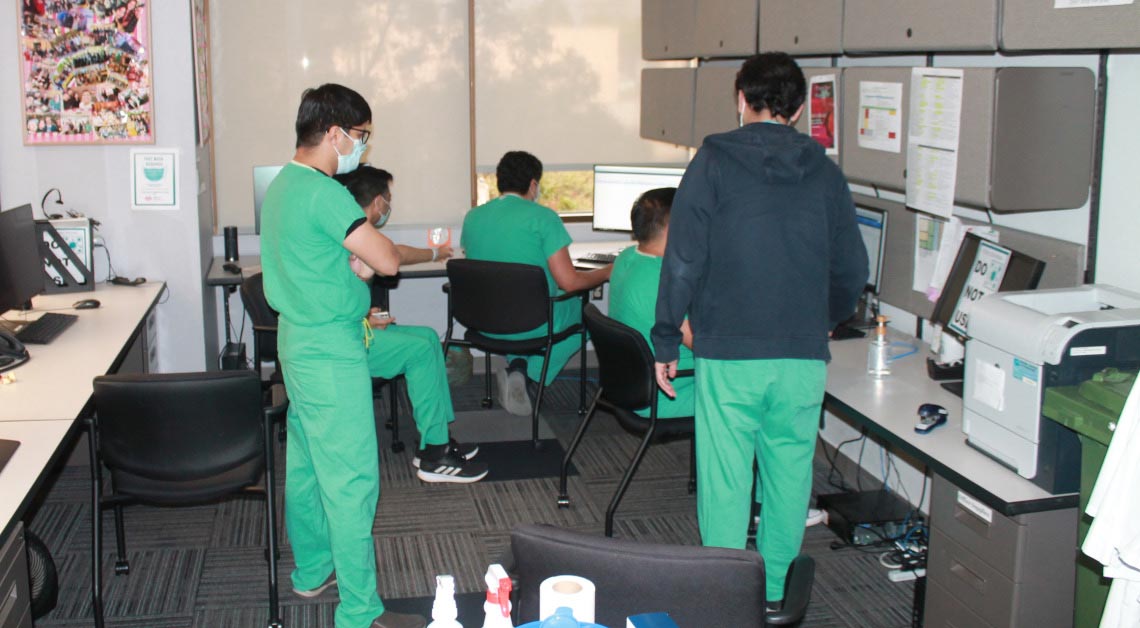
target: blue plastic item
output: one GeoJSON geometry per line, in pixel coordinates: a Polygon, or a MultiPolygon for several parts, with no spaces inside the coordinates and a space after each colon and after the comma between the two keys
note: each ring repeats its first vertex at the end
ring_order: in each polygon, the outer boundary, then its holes
{"type": "Polygon", "coordinates": [[[521,625],[516,628],[607,628],[598,624],[584,622],[580,622],[573,617],[572,610],[567,607],[559,607],[555,612],[555,614],[542,621],[531,622],[526,624],[521,625]]]}

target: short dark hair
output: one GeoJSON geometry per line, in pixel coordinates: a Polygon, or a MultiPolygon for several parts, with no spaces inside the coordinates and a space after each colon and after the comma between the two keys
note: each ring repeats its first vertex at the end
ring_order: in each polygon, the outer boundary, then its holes
{"type": "Polygon", "coordinates": [[[633,205],[630,216],[634,239],[641,243],[651,241],[657,237],[669,223],[671,208],[676,191],[675,187],[668,187],[649,190],[640,195],[633,205]]]}
{"type": "Polygon", "coordinates": [[[352,172],[334,176],[336,180],[346,187],[360,207],[365,207],[377,197],[388,193],[394,176],[388,171],[365,164],[362,164],[352,172]]]}
{"type": "Polygon", "coordinates": [[[790,120],[804,102],[806,94],[806,82],[802,71],[792,57],[782,52],[769,52],[755,55],[745,60],[736,76],[735,87],[736,91],[743,91],[746,102],[752,110],[758,112],[767,109],[772,116],[778,116],[790,120]]]}
{"type": "Polygon", "coordinates": [[[306,89],[303,93],[295,124],[297,140],[296,147],[309,147],[319,144],[323,135],[333,126],[338,126],[346,129],[370,122],[372,114],[369,105],[361,95],[352,89],[338,84],[327,83],[315,88],[306,89]]]}
{"type": "Polygon", "coordinates": [[[524,195],[528,192],[531,181],[540,181],[543,173],[543,166],[541,161],[533,155],[525,151],[510,151],[503,155],[496,168],[497,189],[503,194],[510,192],[524,195]]]}

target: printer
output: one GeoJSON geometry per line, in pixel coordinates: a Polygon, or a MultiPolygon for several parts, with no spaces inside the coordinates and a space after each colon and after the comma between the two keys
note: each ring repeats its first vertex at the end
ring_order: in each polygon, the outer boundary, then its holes
{"type": "Polygon", "coordinates": [[[969,444],[1054,494],[1079,491],[1080,465],[1080,444],[1076,433],[1042,416],[1042,405],[1047,387],[1078,385],[1106,367],[1134,370],[1140,367],[1140,295],[1107,285],[1087,285],[1073,288],[997,293],[987,295],[973,305],[965,351],[965,382],[963,400],[963,428],[969,444]]]}

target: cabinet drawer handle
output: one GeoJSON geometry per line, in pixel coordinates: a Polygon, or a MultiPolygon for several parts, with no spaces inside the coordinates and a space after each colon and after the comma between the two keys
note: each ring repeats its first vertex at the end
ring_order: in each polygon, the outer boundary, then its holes
{"type": "Polygon", "coordinates": [[[957,560],[953,560],[953,563],[949,571],[974,589],[980,593],[984,590],[985,580],[957,560]]]}

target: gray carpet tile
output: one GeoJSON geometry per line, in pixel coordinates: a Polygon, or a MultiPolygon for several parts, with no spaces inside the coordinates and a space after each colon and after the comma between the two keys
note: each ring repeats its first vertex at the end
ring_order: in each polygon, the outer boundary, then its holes
{"type": "MultiPolygon", "coordinates": [[[[223,608],[261,605],[265,609],[268,602],[268,568],[264,546],[211,548],[205,554],[203,567],[197,590],[194,608],[223,608]]],[[[286,549],[281,552],[281,560],[278,564],[279,592],[282,603],[297,599],[289,592],[291,585],[288,576],[293,567],[292,554],[286,549]]]]}
{"type": "Polygon", "coordinates": [[[542,523],[570,527],[589,521],[596,521],[602,514],[593,503],[575,509],[559,509],[556,502],[558,478],[544,478],[540,479],[509,482],[482,483],[471,486],[477,498],[476,508],[484,527],[490,529],[508,530],[520,523],[542,523]]]}
{"type": "Polygon", "coordinates": [[[434,595],[435,576],[439,574],[454,575],[457,592],[464,592],[485,590],[483,579],[489,559],[475,542],[473,535],[465,533],[450,534],[425,534],[396,537],[382,537],[377,539],[376,546],[380,577],[379,587],[382,598],[418,597],[434,595]]]}
{"type": "MultiPolygon", "coordinates": [[[[127,550],[160,548],[205,547],[210,545],[216,518],[217,506],[211,505],[182,508],[164,508],[141,505],[131,505],[124,508],[125,538],[127,550]]],[[[85,506],[83,516],[77,521],[75,532],[68,547],[70,551],[85,552],[89,549],[91,536],[90,508],[85,506]]],[[[115,546],[114,517],[112,510],[108,509],[103,511],[103,542],[105,551],[113,551],[115,546]]]]}
{"type": "MultiPolygon", "coordinates": [[[[137,550],[129,555],[131,571],[129,575],[114,576],[114,552],[107,552],[103,562],[103,605],[107,618],[191,616],[205,561],[205,549],[188,549],[137,550]]],[[[37,621],[37,626],[50,626],[55,619],[66,620],[91,617],[90,555],[86,554],[72,553],[57,558],[61,588],[58,606],[46,617],[37,621]]]]}
{"type": "Polygon", "coordinates": [[[471,485],[449,484],[426,484],[418,481],[414,489],[386,490],[382,486],[378,514],[374,523],[373,532],[375,536],[394,536],[454,532],[479,531],[484,529],[476,508],[477,497],[471,485]]]}

